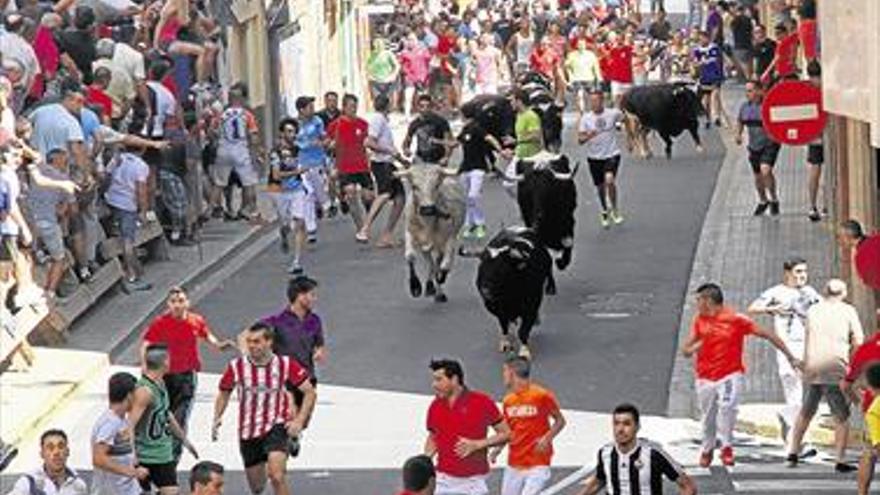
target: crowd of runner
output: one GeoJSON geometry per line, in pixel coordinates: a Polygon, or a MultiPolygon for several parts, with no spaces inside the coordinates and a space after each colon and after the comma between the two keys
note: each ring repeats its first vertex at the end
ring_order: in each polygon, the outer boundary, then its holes
{"type": "MultiPolygon", "coordinates": [[[[308,426],[317,398],[316,364],[326,359],[321,319],[314,313],[317,283],[305,275],[305,244],[319,242],[320,220],[340,214],[352,217],[354,242],[371,243],[373,226],[386,203],[392,209],[374,245],[392,249],[405,192],[394,167],[449,163],[457,146],[464,148],[458,170],[468,197],[465,239],[486,236],[481,194],[483,178],[494,171],[491,156],[526,159],[544,150],[540,117],[529,108],[529,96],[517,86],[518,77],[531,71],[543,78],[558,104],[578,112],[577,144],[582,145],[600,201],[600,222],[605,229],[623,222],[614,183],[622,154],[616,138],[623,115],[616,107],[629,88],[658,81],[696,84],[707,114],[705,126],[733,127],[721,101],[722,84],[731,78],[745,83],[748,99],[736,117],[735,139],[747,128],[749,153],[759,199],[755,215],[780,213],[772,170],[780,147],[763,134],[759,110],[761,92],[781,80],[809,76],[819,83],[814,1],[776,2],[775,19],[761,19],[753,1],[695,1],[684,29],[673,28],[658,0],[647,13],[627,1],[479,2],[461,11],[455,3],[400,2],[390,20],[375,27],[365,70],[369,95],[324,93],[319,109],[314,96],[296,99],[297,115],[281,119],[271,151],[261,150],[257,120],[247,106],[247,87],[216,88],[219,29],[202,3],[179,0],[133,3],[126,0],[60,1],[53,5],[6,0],[0,46],[2,54],[0,154],[0,311],[5,315],[27,305],[54,302],[66,277],[86,285],[101,265],[96,243],[114,234],[122,238],[126,290],[150,290],[137,257],[136,232],[149,222],[160,222],[170,243],[186,245],[197,238],[199,226],[211,218],[233,221],[258,218],[257,190],[264,182],[276,203],[282,251],[292,252],[287,307],[246,328],[237,343],[215,336],[204,319],[190,310],[185,290],[175,287],[168,293],[168,312],[155,320],[143,337],[141,378],[119,372],[108,380],[109,410],[97,420],[92,437],[94,472],[91,493],[137,494],[154,486],[163,494],[178,494],[177,464],[184,449],[199,457],[186,431],[200,367],[198,340],[205,340],[219,352],[240,349],[223,374],[216,397],[212,436],[216,441],[233,390],[242,404],[237,413],[240,450],[251,492],[290,493],[284,466],[300,452],[300,433],[308,426]],[[516,143],[499,142],[470,117],[454,136],[458,106],[476,95],[509,93],[515,113],[516,143]],[[395,143],[390,115],[401,112],[409,123],[400,149],[395,143]],[[39,283],[34,276],[34,263],[47,267],[39,283]],[[364,106],[372,109],[368,120],[357,115],[364,106]]],[[[821,295],[807,285],[805,260],[794,258],[784,265],[784,282],[759,296],[748,312],[773,315],[775,331],[768,331],[724,305],[722,288],[708,283],[697,291],[698,315],[682,353],[696,356],[696,380],[704,433],[699,465],[710,466],[719,435],[722,464],[734,465],[732,442],[745,336],[767,338],[780,352],[779,371],[787,402],[780,417],[792,467],[811,454],[800,445],[819,400],[825,395],[838,422],[836,472],[854,470],[844,459],[852,384],[867,370],[869,390],[880,390],[880,369],[866,366],[878,354],[876,338],[866,341],[842,280],[828,280],[821,295]]],[[[566,424],[553,392],[531,381],[529,360],[517,357],[505,361],[502,374],[509,391],[500,410],[490,396],[466,387],[462,363],[447,358],[429,363],[435,397],[427,414],[425,454],[411,458],[404,467],[405,493],[488,493],[485,477],[504,446],[509,449],[502,494],[538,494],[549,481],[553,439],[566,424]]],[[[694,483],[660,446],[637,437],[640,417],[637,407],[623,403],[612,412],[614,441],[598,451],[596,469],[579,493],[660,493],[663,477],[675,482],[682,493],[696,493],[694,483]]],[[[65,432],[49,429],[40,439],[44,465],[18,480],[12,493],[86,493],[86,485],[67,464],[68,448],[65,432]]],[[[860,488],[867,492],[880,435],[880,403],[863,400],[871,441],[861,462],[860,488]]],[[[222,494],[223,466],[201,461],[189,476],[192,493],[222,494]]],[[[822,144],[810,145],[810,220],[821,219],[817,196],[822,144]]],[[[847,223],[847,238],[856,240],[861,231],[847,223]]]]}

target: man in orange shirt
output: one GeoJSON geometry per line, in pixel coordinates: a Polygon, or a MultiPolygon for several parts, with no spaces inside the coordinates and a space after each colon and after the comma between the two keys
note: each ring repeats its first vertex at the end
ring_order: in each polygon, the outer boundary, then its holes
{"type": "Polygon", "coordinates": [[[683,356],[689,357],[695,354],[696,387],[701,416],[703,434],[701,455],[699,461],[700,467],[707,467],[711,464],[717,435],[721,437],[721,461],[726,466],[735,465],[732,441],[738,406],[738,397],[745,368],[743,362],[744,341],[747,336],[754,336],[767,340],[786,356],[793,368],[800,370],[803,364],[796,359],[776,333],[759,327],[754,321],[724,305],[723,292],[718,284],[708,283],[700,286],[696,292],[697,314],[694,319],[690,335],[682,347],[683,356]]]}
{"type": "MultiPolygon", "coordinates": [[[[501,495],[536,495],[541,492],[551,475],[550,464],[553,452],[552,441],[564,427],[566,423],[554,394],[550,391],[530,381],[530,362],[525,358],[516,356],[508,359],[503,366],[503,380],[509,392],[503,400],[503,413],[511,431],[508,446],[508,466],[504,472],[501,495]]],[[[494,462],[503,447],[498,447],[492,451],[490,459],[494,462]]]]}

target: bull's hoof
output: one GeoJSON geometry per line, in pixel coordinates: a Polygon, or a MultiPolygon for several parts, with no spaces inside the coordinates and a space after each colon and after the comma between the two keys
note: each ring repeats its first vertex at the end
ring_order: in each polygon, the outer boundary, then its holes
{"type": "Polygon", "coordinates": [[[409,286],[411,297],[417,298],[421,296],[422,292],[422,285],[419,279],[415,277],[411,277],[409,281],[410,287],[409,286]]]}
{"type": "Polygon", "coordinates": [[[440,269],[436,278],[438,283],[441,284],[445,283],[446,280],[449,272],[448,270],[440,269]]]}
{"type": "Polygon", "coordinates": [[[671,160],[672,158],[672,154],[671,150],[670,150],[665,153],[668,160],[671,160]]]}
{"type": "Polygon", "coordinates": [[[434,301],[437,303],[446,303],[448,300],[447,296],[443,293],[442,292],[438,292],[434,297],[434,301]]]}
{"type": "Polygon", "coordinates": [[[512,344],[507,336],[502,336],[499,342],[499,353],[509,353],[512,349],[512,344]]]}
{"type": "Polygon", "coordinates": [[[522,346],[521,344],[518,354],[519,356],[527,360],[531,361],[532,357],[531,351],[527,345],[523,344],[522,346]]]}
{"type": "Polygon", "coordinates": [[[557,294],[557,290],[555,284],[550,284],[548,283],[545,288],[545,294],[548,295],[555,295],[557,294]]]}
{"type": "Polygon", "coordinates": [[[536,316],[534,321],[533,326],[540,326],[541,324],[541,320],[540,316],[536,316]]]}
{"type": "Polygon", "coordinates": [[[425,297],[430,297],[435,295],[436,293],[436,287],[433,281],[429,280],[426,282],[425,289],[425,297]]]}

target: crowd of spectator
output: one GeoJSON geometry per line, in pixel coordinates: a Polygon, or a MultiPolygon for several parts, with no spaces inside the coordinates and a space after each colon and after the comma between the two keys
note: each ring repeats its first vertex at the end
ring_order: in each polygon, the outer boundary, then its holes
{"type": "MultiPolygon", "coordinates": [[[[209,180],[208,168],[213,161],[224,105],[216,69],[222,45],[220,29],[204,0],[0,0],[0,56],[0,109],[3,123],[0,132],[0,291],[0,322],[12,321],[5,317],[27,305],[50,304],[74,292],[79,284],[89,284],[111,255],[97,247],[108,238],[121,237],[125,291],[149,290],[139,262],[138,230],[157,221],[172,245],[193,245],[200,227],[213,216],[231,221],[251,217],[255,210],[246,208],[251,195],[244,193],[242,215],[231,209],[209,180]]],[[[225,90],[245,96],[247,88],[240,84],[225,90]]],[[[234,174],[234,186],[241,183],[234,174]]]]}

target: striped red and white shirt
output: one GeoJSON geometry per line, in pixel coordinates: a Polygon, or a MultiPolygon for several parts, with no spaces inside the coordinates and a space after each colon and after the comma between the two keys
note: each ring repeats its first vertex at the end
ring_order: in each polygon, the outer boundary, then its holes
{"type": "Polygon", "coordinates": [[[253,363],[246,357],[238,357],[228,364],[219,384],[220,391],[237,390],[239,402],[239,438],[245,440],[262,437],[276,424],[282,424],[288,420],[291,414],[290,396],[287,392],[286,384],[296,388],[309,378],[308,372],[295,360],[286,356],[274,355],[268,364],[260,366],[253,363]]]}

